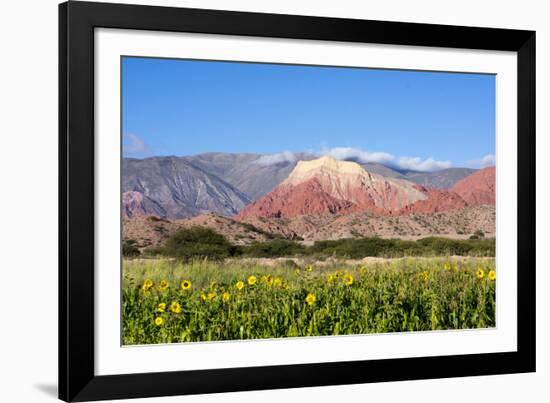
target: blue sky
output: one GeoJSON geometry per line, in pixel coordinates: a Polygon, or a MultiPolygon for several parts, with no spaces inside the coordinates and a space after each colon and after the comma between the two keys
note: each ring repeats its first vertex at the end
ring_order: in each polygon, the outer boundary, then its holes
{"type": "Polygon", "coordinates": [[[275,154],[267,162],[294,158],[292,152],[309,151],[320,155],[329,154],[342,159],[378,162],[401,168],[429,171],[452,166],[480,167],[494,164],[495,142],[495,76],[488,75],[284,65],[139,58],[123,58],[123,156],[140,158],[155,155],[189,155],[207,152],[245,152],[275,154]]]}

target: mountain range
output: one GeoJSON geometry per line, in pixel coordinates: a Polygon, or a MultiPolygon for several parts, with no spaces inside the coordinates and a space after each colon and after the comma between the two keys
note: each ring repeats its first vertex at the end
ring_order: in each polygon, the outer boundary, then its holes
{"type": "MultiPolygon", "coordinates": [[[[173,219],[188,218],[211,212],[226,216],[235,216],[251,206],[283,184],[295,186],[297,193],[319,194],[317,186],[327,186],[326,180],[333,180],[325,174],[325,183],[312,181],[306,184],[298,184],[296,168],[319,158],[313,154],[295,153],[289,158],[278,161],[270,160],[269,155],[246,153],[206,153],[197,155],[180,157],[171,156],[140,159],[124,158],[123,163],[122,192],[123,216],[129,217],[150,215],[173,219]]],[[[368,182],[370,175],[372,195],[366,196],[369,191],[356,194],[339,194],[336,190],[324,193],[319,203],[325,206],[330,213],[359,211],[364,207],[369,211],[379,214],[389,209],[393,213],[404,208],[410,203],[430,199],[430,193],[444,199],[448,192],[438,190],[450,188],[462,179],[477,171],[465,168],[453,168],[432,172],[406,171],[376,163],[360,163],[343,161],[343,166],[350,164],[363,170],[357,177],[368,182]],[[381,183],[389,189],[380,189],[381,183]]],[[[344,174],[348,179],[348,190],[352,192],[349,184],[353,175],[344,174]]],[[[320,160],[330,161],[330,156],[320,160]]],[[[469,197],[479,197],[473,194],[469,197]]]]}
{"type": "Polygon", "coordinates": [[[405,180],[392,177],[386,177],[369,172],[357,163],[350,161],[339,161],[327,155],[318,159],[307,161],[299,161],[288,177],[270,192],[246,206],[238,215],[239,220],[250,216],[261,217],[287,218],[311,214],[319,215],[332,214],[346,214],[365,211],[379,215],[403,215],[415,213],[432,213],[459,209],[475,205],[494,204],[494,191],[495,173],[494,168],[487,168],[474,173],[462,179],[451,188],[446,190],[431,188],[405,180]]]}

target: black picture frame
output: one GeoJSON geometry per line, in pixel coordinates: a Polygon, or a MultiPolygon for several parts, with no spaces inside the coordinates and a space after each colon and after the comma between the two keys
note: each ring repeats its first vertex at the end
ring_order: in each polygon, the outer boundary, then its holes
{"type": "Polygon", "coordinates": [[[535,371],[535,37],[535,31],[452,26],[284,15],[70,1],[59,5],[59,398],[66,401],[82,401],[298,387],[529,372],[535,371]],[[518,223],[517,290],[518,301],[517,310],[517,352],[513,352],[273,366],[96,376],[94,370],[94,29],[99,27],[125,29],[236,35],[333,41],[510,51],[517,52],[518,223]]]}

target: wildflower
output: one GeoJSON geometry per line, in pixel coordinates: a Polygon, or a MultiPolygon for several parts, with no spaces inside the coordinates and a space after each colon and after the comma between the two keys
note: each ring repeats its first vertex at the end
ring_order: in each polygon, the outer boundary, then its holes
{"type": "Polygon", "coordinates": [[[230,294],[228,292],[224,292],[222,296],[224,302],[228,302],[230,299],[230,294]]]}
{"type": "Polygon", "coordinates": [[[216,298],[216,293],[214,292],[209,292],[207,295],[207,299],[210,301],[216,298]]]}
{"type": "Polygon", "coordinates": [[[274,286],[279,287],[281,287],[283,283],[283,281],[280,277],[276,277],[273,281],[274,286]]]}
{"type": "Polygon", "coordinates": [[[154,284],[152,280],[148,279],[147,278],[144,282],[142,287],[143,291],[147,291],[152,288],[154,284]]]}
{"type": "Polygon", "coordinates": [[[353,281],[353,276],[350,274],[345,274],[343,278],[344,283],[349,286],[350,285],[352,285],[354,280],[353,281]]]}
{"type": "Polygon", "coordinates": [[[313,267],[312,265],[308,265],[305,270],[308,272],[312,272],[313,271],[313,267]]]}
{"type": "Polygon", "coordinates": [[[493,281],[496,280],[496,272],[494,270],[490,270],[488,274],[488,276],[489,280],[493,281]]]}
{"type": "Polygon", "coordinates": [[[174,313],[181,313],[182,309],[181,310],[181,306],[178,302],[174,301],[175,302],[172,302],[170,306],[170,310],[174,313]]]}
{"type": "Polygon", "coordinates": [[[267,285],[270,286],[273,284],[273,279],[271,275],[264,275],[261,277],[261,281],[267,285]]]}
{"type": "Polygon", "coordinates": [[[181,287],[183,290],[187,290],[190,289],[192,284],[191,283],[189,280],[183,280],[181,283],[181,287]]]}
{"type": "Polygon", "coordinates": [[[476,273],[477,278],[479,279],[483,279],[485,275],[484,270],[482,268],[478,268],[477,272],[476,273]]]}
{"type": "Polygon", "coordinates": [[[169,288],[169,284],[168,281],[164,280],[162,280],[159,285],[159,289],[162,291],[163,291],[169,288]]]}
{"type": "Polygon", "coordinates": [[[306,303],[311,306],[312,305],[315,303],[316,299],[315,295],[311,293],[309,293],[305,299],[306,303]]]}
{"type": "Polygon", "coordinates": [[[247,279],[249,285],[253,285],[256,284],[257,280],[257,278],[253,275],[252,275],[248,277],[248,281],[247,279]]]}
{"type": "Polygon", "coordinates": [[[165,312],[166,308],[166,303],[159,303],[157,307],[157,311],[160,312],[165,312]]]}
{"type": "Polygon", "coordinates": [[[155,325],[158,326],[162,326],[164,322],[163,318],[161,317],[156,317],[154,321],[155,325]]]}
{"type": "Polygon", "coordinates": [[[335,275],[333,274],[329,274],[327,277],[327,282],[330,283],[334,282],[335,278],[335,275]]]}
{"type": "Polygon", "coordinates": [[[419,279],[424,281],[427,282],[429,278],[429,274],[428,271],[424,271],[417,274],[419,279]]]}
{"type": "Polygon", "coordinates": [[[238,290],[242,290],[244,287],[244,282],[242,281],[238,281],[235,286],[238,290]]]}

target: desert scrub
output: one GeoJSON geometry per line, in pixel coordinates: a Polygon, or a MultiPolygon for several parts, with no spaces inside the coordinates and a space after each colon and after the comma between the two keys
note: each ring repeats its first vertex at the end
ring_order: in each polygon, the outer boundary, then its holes
{"type": "Polygon", "coordinates": [[[444,259],[406,259],[367,267],[338,264],[322,267],[311,265],[304,267],[275,266],[271,267],[236,261],[230,263],[203,261],[184,263],[166,260],[141,260],[123,261],[123,344],[141,344],[332,335],[392,332],[484,328],[495,326],[495,291],[496,273],[493,259],[473,259],[452,262],[444,259]]]}

